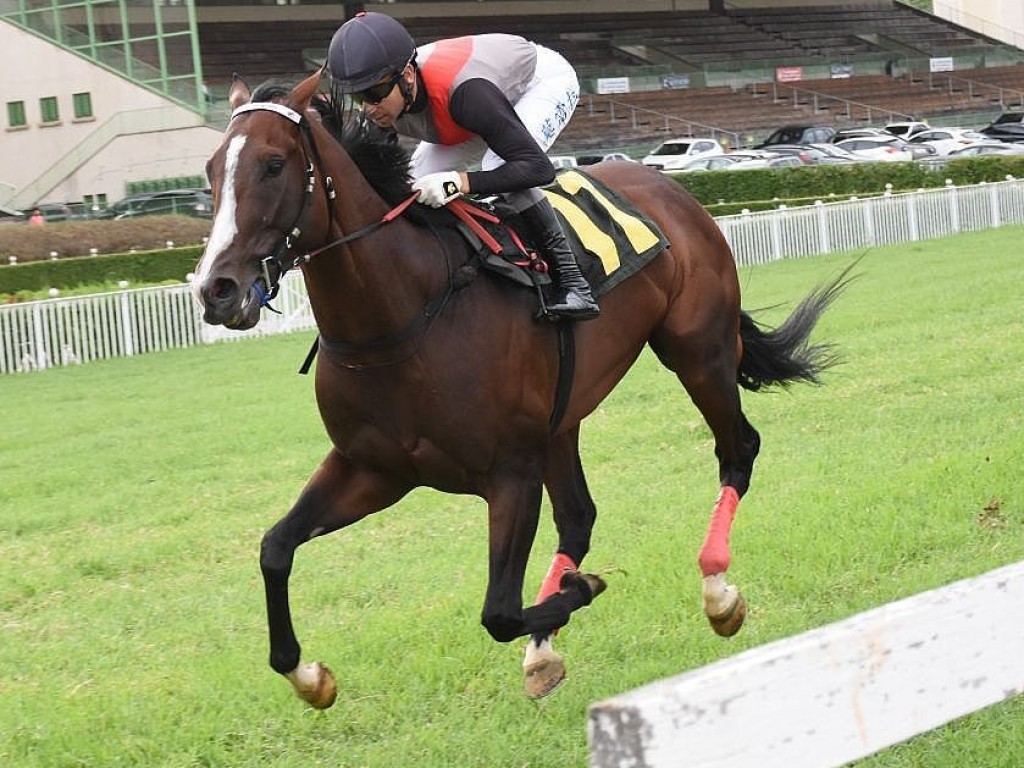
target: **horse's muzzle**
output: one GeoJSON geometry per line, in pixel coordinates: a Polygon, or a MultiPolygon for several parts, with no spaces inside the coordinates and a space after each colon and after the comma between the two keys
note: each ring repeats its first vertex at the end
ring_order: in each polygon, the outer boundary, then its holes
{"type": "Polygon", "coordinates": [[[252,287],[244,294],[237,280],[225,277],[207,279],[200,287],[198,293],[204,311],[203,320],[209,325],[223,325],[234,330],[245,330],[256,325],[260,316],[260,303],[257,291],[252,287]]]}

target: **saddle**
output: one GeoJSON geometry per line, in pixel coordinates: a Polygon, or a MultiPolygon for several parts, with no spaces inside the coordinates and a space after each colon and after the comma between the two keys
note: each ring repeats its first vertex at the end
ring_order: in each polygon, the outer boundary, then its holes
{"type": "MultiPolygon", "coordinates": [[[[574,169],[566,169],[557,174],[554,184],[544,190],[557,215],[583,274],[596,297],[603,295],[640,269],[669,244],[657,225],[618,194],[593,177],[574,169]]],[[[529,231],[515,211],[500,198],[470,199],[460,198],[448,204],[448,208],[458,219],[456,226],[477,254],[484,268],[517,284],[537,289],[543,302],[544,289],[551,284],[548,265],[530,242],[529,231]]]]}
{"type": "MultiPolygon", "coordinates": [[[[657,225],[616,193],[593,177],[574,169],[568,169],[558,173],[554,184],[544,190],[556,212],[568,242],[595,297],[600,297],[640,269],[670,244],[657,225]]],[[[445,206],[456,218],[456,227],[469,243],[478,265],[518,285],[534,289],[537,293],[541,311],[545,305],[547,288],[552,284],[547,263],[520,233],[529,231],[516,212],[499,198],[473,199],[458,198],[445,206]]],[[[559,372],[549,424],[552,434],[560,424],[569,400],[575,364],[575,346],[573,323],[556,323],[558,340],[559,372]]],[[[307,373],[318,348],[317,339],[299,370],[303,374],[307,373]]],[[[440,309],[443,302],[421,316],[426,320],[440,309]]]]}

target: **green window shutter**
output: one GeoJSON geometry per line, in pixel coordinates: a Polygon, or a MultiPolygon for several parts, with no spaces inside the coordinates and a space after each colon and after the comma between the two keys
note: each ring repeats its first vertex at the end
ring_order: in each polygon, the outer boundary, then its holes
{"type": "Polygon", "coordinates": [[[60,118],[57,97],[52,96],[50,97],[44,97],[40,98],[40,109],[41,119],[43,123],[53,123],[58,122],[60,118]]]}
{"type": "Polygon", "coordinates": [[[91,101],[91,93],[87,92],[73,94],[73,101],[74,115],[75,119],[93,118],[93,113],[91,101]]]}
{"type": "Polygon", "coordinates": [[[24,126],[27,124],[25,112],[25,106],[23,101],[13,101],[7,103],[8,121],[8,126],[12,128],[24,126]]]}

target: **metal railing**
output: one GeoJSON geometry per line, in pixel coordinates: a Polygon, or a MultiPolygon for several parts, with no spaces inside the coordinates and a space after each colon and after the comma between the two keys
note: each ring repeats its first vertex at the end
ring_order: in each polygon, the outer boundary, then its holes
{"type": "MultiPolygon", "coordinates": [[[[867,122],[874,123],[881,118],[888,122],[894,122],[900,120],[915,120],[914,116],[888,109],[848,99],[844,97],[820,92],[804,87],[798,87],[783,83],[774,82],[765,86],[765,92],[770,92],[775,103],[789,103],[795,108],[804,105],[810,106],[815,114],[826,112],[833,114],[841,114],[849,120],[853,120],[853,108],[859,110],[867,122]],[[836,104],[843,110],[841,113],[831,108],[836,104]]],[[[755,85],[754,92],[758,90],[755,85]]]]}
{"type": "MultiPolygon", "coordinates": [[[[204,324],[187,285],[131,290],[80,297],[0,305],[0,374],[33,370],[256,336],[269,335],[316,328],[301,275],[295,273],[287,275],[275,303],[281,315],[264,310],[260,323],[246,333],[204,324]]],[[[1009,179],[1004,182],[945,188],[838,201],[819,201],[816,205],[718,217],[717,222],[731,246],[738,265],[748,266],[780,260],[918,241],[1024,222],[1024,180],[1009,179]]]]}
{"type": "Polygon", "coordinates": [[[739,146],[740,136],[737,132],[649,109],[632,105],[606,96],[585,94],[581,100],[588,115],[592,116],[599,112],[598,105],[607,108],[609,122],[625,119],[629,119],[632,129],[636,130],[642,123],[661,122],[667,134],[682,136],[700,135],[718,139],[722,137],[729,137],[733,146],[739,146]],[[700,129],[695,135],[694,128],[700,129]]]}
{"type": "Polygon", "coordinates": [[[959,92],[964,92],[970,100],[988,97],[1002,109],[1006,109],[1011,107],[1024,109],[1024,91],[995,84],[982,82],[945,72],[929,72],[927,76],[928,85],[931,90],[944,90],[951,94],[959,92]]]}

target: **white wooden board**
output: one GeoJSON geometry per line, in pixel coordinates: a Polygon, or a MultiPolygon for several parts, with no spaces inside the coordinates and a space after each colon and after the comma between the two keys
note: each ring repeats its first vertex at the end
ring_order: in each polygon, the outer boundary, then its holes
{"type": "Polygon", "coordinates": [[[588,722],[592,768],[835,768],[987,706],[1024,692],[1024,561],[878,608],[836,623],[754,649],[676,677],[663,680],[590,706],[588,722]]]}

